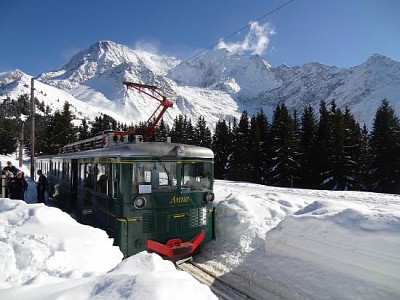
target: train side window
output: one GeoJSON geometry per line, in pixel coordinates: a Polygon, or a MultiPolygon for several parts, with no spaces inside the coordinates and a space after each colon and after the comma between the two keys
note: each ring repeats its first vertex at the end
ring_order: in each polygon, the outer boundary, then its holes
{"type": "Polygon", "coordinates": [[[67,167],[66,168],[66,164],[64,161],[62,164],[62,170],[61,177],[62,179],[66,179],[66,173],[65,175],[66,171],[67,167]]]}
{"type": "Polygon", "coordinates": [[[138,186],[140,181],[138,180],[141,180],[141,176],[139,176],[140,171],[140,167],[136,164],[133,164],[132,167],[132,192],[133,194],[137,194],[138,192],[138,186]]]}
{"type": "Polygon", "coordinates": [[[71,163],[67,163],[66,178],[67,180],[71,180],[72,176],[71,175],[72,172],[71,167],[71,163]]]}
{"type": "Polygon", "coordinates": [[[63,166],[62,179],[66,179],[67,181],[68,177],[68,163],[64,162],[63,161],[63,166]]]}
{"type": "Polygon", "coordinates": [[[108,182],[107,165],[105,164],[98,164],[97,167],[97,186],[96,191],[103,194],[108,194],[108,182]]]}
{"type": "Polygon", "coordinates": [[[90,164],[86,164],[85,167],[85,183],[84,187],[87,188],[93,189],[94,185],[93,186],[94,178],[94,165],[90,164]]]}
{"type": "Polygon", "coordinates": [[[81,163],[79,165],[79,186],[83,187],[84,186],[85,172],[85,165],[81,163]]]}
{"type": "Polygon", "coordinates": [[[137,170],[136,174],[137,178],[137,182],[140,183],[150,184],[151,182],[151,175],[152,165],[154,164],[148,163],[138,163],[137,166],[138,167],[137,170]]]}
{"type": "Polygon", "coordinates": [[[112,164],[112,191],[111,193],[113,198],[116,199],[118,194],[118,181],[119,173],[118,166],[120,166],[116,164],[112,164]]]}
{"type": "Polygon", "coordinates": [[[57,177],[61,179],[62,177],[63,166],[61,162],[58,162],[58,170],[57,177]]]}

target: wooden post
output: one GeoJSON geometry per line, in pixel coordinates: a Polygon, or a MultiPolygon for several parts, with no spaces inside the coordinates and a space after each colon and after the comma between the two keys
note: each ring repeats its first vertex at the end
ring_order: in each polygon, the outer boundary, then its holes
{"type": "Polygon", "coordinates": [[[22,122],[21,130],[20,135],[19,152],[19,167],[22,167],[22,163],[23,159],[22,158],[23,154],[24,140],[24,120],[21,120],[22,122]]]}
{"type": "Polygon", "coordinates": [[[34,90],[34,78],[31,78],[31,171],[31,179],[33,179],[34,181],[35,175],[34,167],[35,163],[35,109],[34,90]]]}

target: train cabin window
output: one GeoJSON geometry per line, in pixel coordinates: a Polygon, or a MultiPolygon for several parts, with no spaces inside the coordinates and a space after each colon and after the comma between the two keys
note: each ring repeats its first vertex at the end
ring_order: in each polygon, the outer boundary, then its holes
{"type": "Polygon", "coordinates": [[[181,173],[182,174],[181,178],[181,182],[182,188],[194,191],[201,191],[210,189],[211,177],[210,179],[211,173],[211,164],[202,162],[191,162],[189,163],[183,163],[181,173]]]}
{"type": "Polygon", "coordinates": [[[177,180],[176,177],[176,170],[177,162],[142,162],[133,165],[133,193],[137,193],[139,187],[139,193],[148,193],[155,192],[170,191],[176,189],[177,180]]]}

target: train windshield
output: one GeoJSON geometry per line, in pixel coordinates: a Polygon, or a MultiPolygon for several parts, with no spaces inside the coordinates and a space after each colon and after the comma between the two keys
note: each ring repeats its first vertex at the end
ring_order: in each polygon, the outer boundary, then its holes
{"type": "Polygon", "coordinates": [[[210,189],[211,179],[211,171],[212,165],[208,162],[138,162],[133,165],[133,193],[140,193],[169,192],[176,192],[179,186],[182,191],[201,191],[210,189]]]}
{"type": "Polygon", "coordinates": [[[181,184],[182,190],[201,191],[208,190],[210,189],[211,177],[210,179],[211,173],[211,169],[210,171],[211,164],[202,162],[197,162],[193,163],[181,163],[181,184]]]}

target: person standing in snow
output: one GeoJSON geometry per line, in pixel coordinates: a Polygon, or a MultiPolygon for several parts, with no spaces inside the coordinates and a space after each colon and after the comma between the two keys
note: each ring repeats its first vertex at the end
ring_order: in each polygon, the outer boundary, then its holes
{"type": "Polygon", "coordinates": [[[16,176],[18,171],[20,171],[11,163],[13,162],[9,161],[8,160],[7,165],[3,170],[3,171],[7,170],[13,174],[15,176],[16,176]]]}
{"type": "Polygon", "coordinates": [[[47,184],[47,180],[46,176],[42,173],[42,170],[38,170],[37,173],[38,177],[39,176],[37,184],[37,202],[40,203],[45,203],[45,193],[47,184]]]}
{"type": "Polygon", "coordinates": [[[2,187],[5,187],[5,197],[8,198],[8,184],[10,180],[11,179],[16,175],[17,171],[18,171],[16,167],[12,165],[11,161],[8,161],[6,166],[3,168],[2,173],[2,187]],[[4,174],[4,179],[3,177],[4,174]]]}
{"type": "Polygon", "coordinates": [[[28,187],[28,185],[23,175],[24,175],[22,171],[18,171],[16,176],[10,179],[7,186],[8,188],[8,195],[10,199],[17,199],[24,200],[24,195],[28,187]]]}

